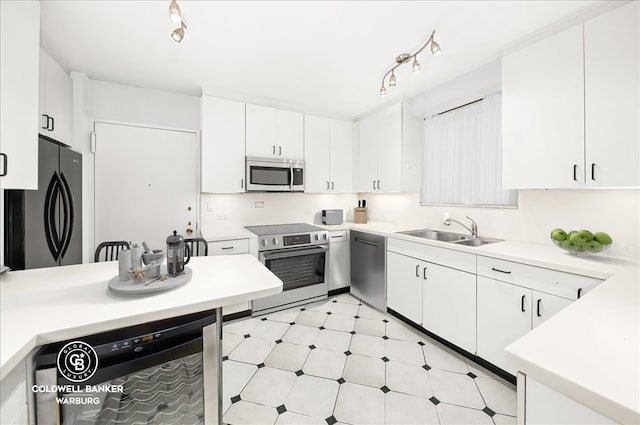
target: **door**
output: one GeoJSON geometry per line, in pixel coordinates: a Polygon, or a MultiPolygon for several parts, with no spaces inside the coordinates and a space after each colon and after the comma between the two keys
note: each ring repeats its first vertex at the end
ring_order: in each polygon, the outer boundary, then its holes
{"type": "Polygon", "coordinates": [[[387,306],[417,324],[422,324],[422,274],[423,268],[420,260],[393,252],[387,251],[387,306]]]}
{"type": "Polygon", "coordinates": [[[330,169],[331,191],[339,193],[353,193],[354,188],[353,183],[353,167],[354,159],[353,155],[354,139],[354,124],[350,122],[331,120],[330,165],[330,169]]]}
{"type": "Polygon", "coordinates": [[[304,136],[305,166],[305,192],[314,193],[320,193],[330,191],[331,187],[330,182],[331,177],[329,172],[330,168],[331,154],[330,144],[331,130],[331,121],[328,119],[309,115],[305,115],[304,136]]]}
{"type": "Polygon", "coordinates": [[[590,186],[611,187],[640,186],[640,172],[638,168],[640,128],[639,122],[640,112],[640,3],[636,1],[624,5],[584,23],[585,75],[586,174],[586,184],[590,186]]]}
{"type": "Polygon", "coordinates": [[[507,365],[505,353],[505,348],[520,337],[531,330],[531,290],[484,277],[477,276],[477,355],[514,375],[515,370],[507,365]]]}
{"type": "Polygon", "coordinates": [[[475,353],[476,349],[476,275],[436,264],[425,262],[422,274],[424,279],[423,302],[423,327],[432,332],[471,353],[475,353]]]}
{"type": "Polygon", "coordinates": [[[145,127],[96,122],[95,183],[95,246],[103,241],[122,240],[139,243],[146,240],[153,249],[165,249],[167,236],[174,230],[186,237],[192,236],[189,231],[196,231],[198,189],[197,184],[197,148],[198,138],[196,133],[145,127]]]}
{"type": "Polygon", "coordinates": [[[216,193],[236,193],[245,191],[245,103],[206,96],[202,96],[201,102],[202,118],[201,185],[203,192],[216,193]]]}

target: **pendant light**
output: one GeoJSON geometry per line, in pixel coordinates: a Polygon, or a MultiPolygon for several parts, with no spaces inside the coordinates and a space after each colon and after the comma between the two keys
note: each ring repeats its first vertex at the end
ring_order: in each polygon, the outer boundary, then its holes
{"type": "Polygon", "coordinates": [[[382,84],[379,93],[380,97],[386,96],[385,79],[389,76],[388,84],[391,88],[397,85],[397,80],[395,74],[395,70],[404,63],[408,63],[413,57],[412,70],[414,74],[419,74],[421,70],[421,65],[416,56],[423,51],[429,44],[430,50],[433,56],[438,56],[441,52],[441,47],[434,39],[435,33],[434,29],[430,36],[424,44],[413,54],[403,53],[397,56],[395,60],[396,64],[391,67],[384,75],[382,79],[382,84]]]}

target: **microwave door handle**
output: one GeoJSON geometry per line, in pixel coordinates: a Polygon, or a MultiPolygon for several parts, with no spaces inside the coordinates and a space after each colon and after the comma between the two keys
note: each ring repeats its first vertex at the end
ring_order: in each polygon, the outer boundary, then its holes
{"type": "Polygon", "coordinates": [[[290,190],[293,190],[294,182],[294,170],[293,166],[290,166],[289,171],[290,169],[290,190]]]}

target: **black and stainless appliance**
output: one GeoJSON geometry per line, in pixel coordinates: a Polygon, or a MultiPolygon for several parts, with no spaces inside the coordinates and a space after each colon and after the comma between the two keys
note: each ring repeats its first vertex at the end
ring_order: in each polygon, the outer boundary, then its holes
{"type": "Polygon", "coordinates": [[[350,292],[357,297],[379,310],[386,311],[386,277],[385,270],[386,240],[384,236],[376,235],[358,231],[350,230],[350,267],[351,271],[350,276],[350,292]]]}
{"type": "Polygon", "coordinates": [[[220,405],[218,398],[217,372],[208,372],[220,347],[210,335],[216,328],[217,310],[202,312],[143,324],[43,346],[35,355],[35,393],[37,425],[57,424],[94,425],[100,424],[169,423],[205,424],[219,420],[216,410],[220,405]],[[97,355],[97,368],[88,379],[80,381],[65,368],[69,360],[73,363],[73,352],[82,349],[91,356],[87,344],[97,355]]]}
{"type": "Polygon", "coordinates": [[[283,291],[278,294],[252,301],[252,315],[258,315],[327,298],[328,290],[329,232],[316,226],[302,223],[292,224],[253,226],[249,226],[245,228],[258,236],[258,242],[259,260],[273,273],[283,281],[283,291]]]}
{"type": "Polygon", "coordinates": [[[273,158],[258,158],[246,157],[246,187],[247,191],[265,191],[288,192],[300,192],[304,191],[304,160],[277,159],[273,158]]]}
{"type": "Polygon", "coordinates": [[[4,194],[5,198],[5,228],[4,241],[5,253],[4,264],[14,270],[19,270],[82,263],[82,155],[41,136],[39,140],[38,190],[6,190],[4,194]]]}

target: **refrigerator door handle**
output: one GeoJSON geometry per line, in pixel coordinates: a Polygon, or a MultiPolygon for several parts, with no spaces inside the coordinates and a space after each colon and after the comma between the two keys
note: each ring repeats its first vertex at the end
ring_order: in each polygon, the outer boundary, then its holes
{"type": "Polygon", "coordinates": [[[71,241],[74,223],[74,209],[72,193],[69,185],[64,173],[61,172],[59,176],[61,192],[60,193],[63,206],[63,216],[62,214],[63,229],[61,235],[60,234],[61,240],[60,258],[64,258],[71,241]]]}
{"type": "Polygon", "coordinates": [[[44,218],[45,236],[49,250],[54,260],[58,261],[60,257],[60,239],[58,235],[58,227],[56,221],[56,216],[55,211],[60,193],[60,179],[58,174],[55,170],[50,181],[45,195],[44,218]]]}

